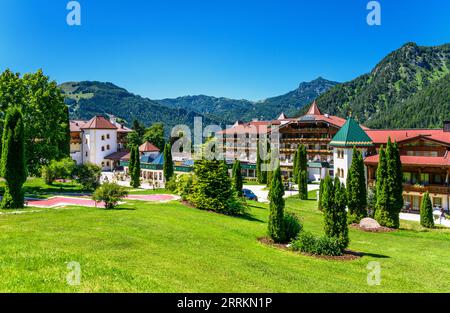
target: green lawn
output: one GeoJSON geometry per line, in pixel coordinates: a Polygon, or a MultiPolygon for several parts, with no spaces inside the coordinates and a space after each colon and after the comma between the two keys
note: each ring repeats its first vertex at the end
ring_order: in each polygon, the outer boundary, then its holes
{"type": "MultiPolygon", "coordinates": [[[[0,216],[0,292],[450,292],[450,230],[443,229],[428,231],[421,229],[417,223],[403,222],[401,231],[390,233],[366,233],[355,230],[350,231],[351,249],[363,252],[367,255],[354,261],[330,261],[293,253],[266,246],[258,242],[257,238],[265,235],[268,212],[267,205],[259,204],[251,208],[251,217],[243,218],[230,217],[190,208],[176,202],[161,204],[148,204],[134,200],[116,210],[108,210],[88,208],[47,209],[40,212],[0,216]],[[82,279],[80,286],[69,286],[66,282],[67,269],[66,262],[77,261],[81,264],[82,279]],[[371,261],[381,262],[381,286],[368,286],[366,265],[371,261]]],[[[287,201],[287,210],[298,212],[303,219],[305,228],[316,233],[322,233],[322,215],[315,209],[316,201],[302,201],[292,198],[287,201]]]]}

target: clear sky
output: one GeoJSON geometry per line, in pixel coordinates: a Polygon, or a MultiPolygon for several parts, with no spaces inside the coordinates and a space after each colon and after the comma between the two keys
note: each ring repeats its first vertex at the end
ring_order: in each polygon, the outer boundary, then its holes
{"type": "Polygon", "coordinates": [[[381,26],[369,26],[366,21],[368,0],[157,0],[81,0],[81,26],[68,26],[66,20],[68,0],[0,0],[0,69],[9,68],[17,72],[30,72],[40,68],[58,82],[86,80],[110,81],[135,93],[154,99],[199,94],[258,100],[287,92],[296,88],[299,82],[312,80],[319,76],[342,82],[369,71],[385,55],[410,41],[423,45],[438,45],[450,42],[450,0],[381,0],[381,26]]]}

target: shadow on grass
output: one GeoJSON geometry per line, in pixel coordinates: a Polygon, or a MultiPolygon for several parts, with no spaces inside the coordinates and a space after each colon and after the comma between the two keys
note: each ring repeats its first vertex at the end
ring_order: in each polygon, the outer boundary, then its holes
{"type": "Polygon", "coordinates": [[[136,208],[132,208],[120,207],[117,207],[113,208],[105,209],[107,208],[101,208],[102,210],[111,211],[133,211],[137,210],[136,208]]]}
{"type": "Polygon", "coordinates": [[[384,259],[390,258],[390,256],[383,255],[379,254],[370,253],[362,252],[356,252],[348,250],[347,251],[348,254],[352,254],[357,255],[363,257],[368,257],[384,259]]]}
{"type": "Polygon", "coordinates": [[[257,218],[252,215],[248,214],[245,214],[240,216],[236,216],[234,217],[238,218],[254,222],[265,223],[263,220],[257,218]]]}

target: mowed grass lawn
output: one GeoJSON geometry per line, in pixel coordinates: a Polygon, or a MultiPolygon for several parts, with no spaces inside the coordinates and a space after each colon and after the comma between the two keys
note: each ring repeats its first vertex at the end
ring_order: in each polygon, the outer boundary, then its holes
{"type": "MultiPolygon", "coordinates": [[[[268,205],[258,204],[251,207],[251,217],[244,218],[230,217],[187,207],[177,202],[158,204],[131,201],[116,210],[71,207],[63,209],[49,209],[32,213],[0,215],[0,292],[7,292],[450,292],[450,230],[440,229],[429,231],[421,229],[417,223],[402,222],[402,230],[391,233],[367,233],[352,229],[350,233],[351,249],[365,253],[362,258],[351,261],[334,261],[319,259],[263,245],[256,240],[266,234],[268,211],[268,205]],[[72,287],[66,282],[67,262],[78,261],[81,266],[81,285],[72,287]],[[373,260],[381,263],[381,286],[371,286],[367,285],[368,264],[373,260]]],[[[322,234],[322,214],[317,212],[315,200],[305,201],[289,198],[285,208],[301,215],[305,229],[322,234]]]]}

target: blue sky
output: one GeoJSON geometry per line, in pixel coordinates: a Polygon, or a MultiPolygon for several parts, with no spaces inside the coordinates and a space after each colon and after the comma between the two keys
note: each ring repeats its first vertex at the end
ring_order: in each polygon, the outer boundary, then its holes
{"type": "Polygon", "coordinates": [[[366,21],[368,0],[298,0],[294,1],[234,0],[80,0],[82,26],[68,26],[66,20],[68,0],[2,0],[0,4],[0,70],[8,68],[18,72],[34,71],[40,68],[58,82],[86,80],[110,81],[135,93],[155,99],[185,95],[202,94],[257,100],[287,92],[296,88],[299,82],[312,80],[319,76],[342,82],[352,79],[368,71],[387,54],[410,40],[422,45],[438,45],[450,42],[450,1],[436,0],[381,0],[382,25],[369,27],[366,21]]]}

